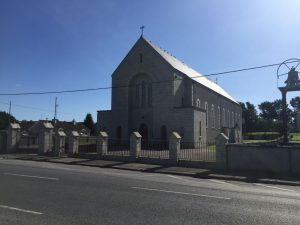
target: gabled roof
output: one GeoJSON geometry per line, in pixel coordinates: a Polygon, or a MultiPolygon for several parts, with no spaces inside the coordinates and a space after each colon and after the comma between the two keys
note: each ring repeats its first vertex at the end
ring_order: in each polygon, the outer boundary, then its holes
{"type": "Polygon", "coordinates": [[[156,46],[154,44],[147,40],[142,37],[144,41],[145,41],[160,55],[175,69],[179,71],[192,79],[197,82],[217,93],[227,98],[236,103],[238,103],[237,101],[218,85],[205,77],[204,76],[188,66],[173,56],[167,53],[167,52],[156,46]]]}

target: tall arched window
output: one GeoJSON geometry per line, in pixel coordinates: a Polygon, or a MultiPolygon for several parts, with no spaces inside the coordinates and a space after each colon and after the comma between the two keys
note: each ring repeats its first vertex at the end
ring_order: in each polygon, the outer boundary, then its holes
{"type": "Polygon", "coordinates": [[[230,111],[228,109],[227,114],[227,118],[228,116],[227,121],[227,126],[230,127],[230,123],[231,125],[230,120],[230,111]]]}
{"type": "Polygon", "coordinates": [[[141,104],[143,108],[146,106],[146,85],[145,81],[142,81],[142,103],[141,104]]]}
{"type": "Polygon", "coordinates": [[[151,107],[152,105],[152,85],[150,82],[148,85],[148,106],[151,107]]]}
{"type": "Polygon", "coordinates": [[[225,108],[223,108],[223,124],[222,122],[224,128],[226,125],[226,115],[225,108]]]}
{"type": "Polygon", "coordinates": [[[138,83],[135,87],[135,108],[139,108],[139,107],[140,103],[139,105],[140,99],[140,86],[138,83]]]}
{"type": "Polygon", "coordinates": [[[211,109],[211,127],[214,128],[215,128],[215,111],[214,104],[212,104],[211,109]]]}
{"type": "Polygon", "coordinates": [[[203,136],[202,135],[202,123],[200,119],[199,124],[199,137],[203,136]]]}
{"type": "Polygon", "coordinates": [[[217,122],[218,120],[217,124],[218,122],[218,127],[220,130],[221,126],[221,113],[220,106],[218,106],[218,117],[217,122]]]}
{"type": "Polygon", "coordinates": [[[205,103],[206,117],[206,127],[208,127],[208,104],[206,101],[205,103]]]}

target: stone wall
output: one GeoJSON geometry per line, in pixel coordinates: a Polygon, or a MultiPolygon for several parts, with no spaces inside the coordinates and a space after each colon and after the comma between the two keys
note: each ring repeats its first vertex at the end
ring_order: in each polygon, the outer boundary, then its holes
{"type": "Polygon", "coordinates": [[[234,144],[229,144],[226,146],[227,160],[227,168],[230,170],[239,170],[258,171],[277,172],[288,173],[286,172],[300,173],[300,168],[299,164],[300,156],[300,150],[299,146],[297,147],[285,146],[287,147],[273,146],[262,146],[234,144]]]}

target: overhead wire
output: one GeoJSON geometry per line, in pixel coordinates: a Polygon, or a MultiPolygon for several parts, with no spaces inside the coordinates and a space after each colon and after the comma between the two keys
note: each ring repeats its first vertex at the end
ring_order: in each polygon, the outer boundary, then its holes
{"type": "MultiPolygon", "coordinates": [[[[10,93],[0,93],[0,96],[11,96],[30,95],[38,95],[57,94],[69,93],[84,92],[95,91],[112,89],[117,88],[121,88],[130,87],[130,85],[121,85],[119,86],[97,87],[97,88],[78,89],[70,90],[53,91],[35,92],[30,92],[10,93]]],[[[198,78],[216,76],[246,71],[260,69],[277,66],[281,65],[283,63],[273,63],[275,64],[271,64],[260,66],[251,67],[240,69],[227,71],[197,76],[189,77],[192,78],[198,78]]],[[[172,82],[175,80],[171,79],[173,80],[167,80],[152,82],[150,83],[161,83],[172,82]]],[[[294,63],[299,61],[291,61],[289,62],[285,62],[288,63],[294,63]]]]}

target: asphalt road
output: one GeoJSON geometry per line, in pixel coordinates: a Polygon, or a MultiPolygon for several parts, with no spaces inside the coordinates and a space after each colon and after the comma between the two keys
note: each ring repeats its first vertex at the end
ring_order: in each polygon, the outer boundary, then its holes
{"type": "Polygon", "coordinates": [[[271,185],[190,178],[186,177],[161,174],[147,173],[110,169],[87,167],[40,162],[10,160],[0,159],[0,225],[12,224],[14,225],[33,224],[72,224],[76,225],[109,224],[127,225],[160,224],[164,225],[173,224],[214,224],[218,225],[225,224],[231,225],[238,224],[268,224],[272,225],[279,224],[291,224],[296,225],[300,224],[300,187],[271,185]]]}

